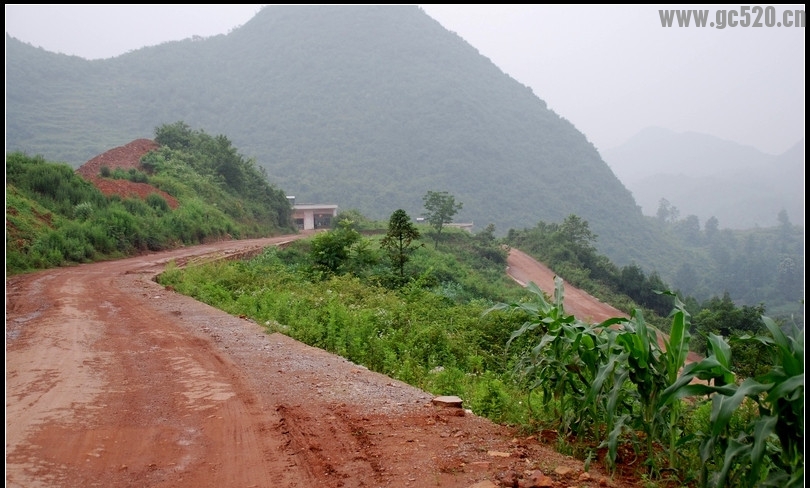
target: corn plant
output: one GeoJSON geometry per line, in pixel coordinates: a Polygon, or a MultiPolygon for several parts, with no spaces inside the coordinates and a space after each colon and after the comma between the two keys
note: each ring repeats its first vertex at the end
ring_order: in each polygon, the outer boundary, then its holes
{"type": "Polygon", "coordinates": [[[762,486],[797,487],[803,486],[804,385],[803,354],[803,331],[794,326],[788,336],[771,318],[763,317],[763,322],[772,336],[741,336],[738,341],[757,341],[768,346],[773,365],[767,373],[756,378],[749,378],[737,385],[731,372],[731,348],[723,338],[712,334],[708,337],[708,356],[700,362],[687,365],[677,382],[664,393],[675,397],[709,395],[712,408],[707,432],[700,432],[701,486],[718,488],[735,486],[752,487],[762,486]],[[755,402],[760,414],[736,431],[731,428],[731,421],[745,400],[755,402]],[[709,472],[710,466],[718,466],[719,470],[709,472]],[[694,382],[695,378],[704,382],[694,382]]]}
{"type": "Polygon", "coordinates": [[[531,282],[527,288],[535,295],[535,302],[499,306],[493,308],[509,308],[529,313],[529,318],[510,338],[509,342],[532,332],[538,336],[538,342],[528,352],[519,365],[531,391],[539,391],[545,404],[552,409],[562,433],[604,439],[601,446],[608,448],[607,464],[614,464],[619,444],[628,433],[635,440],[639,431],[644,433],[647,457],[652,463],[654,445],[663,438],[676,439],[678,432],[679,411],[675,397],[668,403],[662,394],[683,366],[688,350],[688,322],[681,306],[666,352],[659,348],[655,331],[647,325],[640,310],[636,310],[631,319],[613,318],[596,325],[587,324],[565,314],[563,307],[563,281],[556,278],[554,303],[549,303],[542,292],[531,282]]]}
{"type": "MultiPolygon", "coordinates": [[[[759,415],[746,430],[729,439],[720,473],[716,476],[716,486],[770,486],[799,487],[804,486],[803,470],[804,422],[804,382],[803,329],[792,327],[788,336],[771,318],[763,317],[763,321],[772,336],[742,336],[739,341],[759,341],[767,346],[771,355],[773,365],[768,372],[754,379],[747,379],[730,396],[721,399],[733,406],[743,396],[750,398],[758,404],[759,415]],[[731,476],[736,467],[737,477],[731,476]]],[[[718,421],[724,422],[728,411],[719,406],[718,421]]],[[[714,428],[712,435],[718,434],[714,428]]]]}
{"type": "Polygon", "coordinates": [[[519,374],[527,383],[529,392],[539,392],[544,405],[552,409],[554,415],[559,421],[556,426],[563,436],[570,434],[582,435],[599,426],[601,414],[596,404],[585,402],[592,383],[598,372],[599,356],[604,353],[600,347],[602,340],[597,337],[598,331],[566,314],[563,307],[564,292],[561,278],[555,277],[555,294],[553,304],[547,300],[544,292],[534,283],[529,283],[526,288],[533,296],[534,301],[509,304],[498,304],[486,312],[505,309],[525,313],[529,318],[520,328],[512,333],[507,343],[507,348],[524,335],[530,341],[540,336],[539,341],[525,352],[518,365],[519,374]]]}
{"type": "Polygon", "coordinates": [[[616,451],[624,433],[629,433],[637,451],[643,451],[650,472],[655,473],[661,468],[656,461],[656,447],[661,444],[667,447],[669,468],[678,468],[678,445],[682,438],[682,407],[680,397],[667,390],[677,381],[689,351],[689,316],[681,302],[675,298],[676,307],[672,315],[672,324],[669,337],[663,341],[664,347],[658,345],[657,331],[646,324],[641,310],[635,310],[629,320],[614,318],[597,325],[603,329],[618,329],[607,334],[612,344],[606,362],[601,366],[599,380],[594,383],[594,390],[587,400],[596,399],[606,387],[601,377],[612,376],[609,388],[602,393],[610,400],[605,411],[608,433],[601,446],[608,448],[607,464],[612,465],[615,461],[616,451]],[[619,409],[618,399],[622,399],[625,405],[634,404],[638,407],[619,409]],[[643,448],[635,432],[643,432],[643,448]],[[628,390],[628,384],[634,386],[628,390]]]}
{"type": "Polygon", "coordinates": [[[686,364],[690,340],[690,317],[683,304],[676,297],[670,332],[660,347],[656,330],[647,325],[640,310],[635,310],[630,319],[612,318],[600,324],[588,325],[564,313],[562,280],[556,278],[554,302],[550,302],[532,282],[527,288],[534,296],[533,302],[497,305],[491,309],[519,310],[529,317],[510,337],[507,346],[521,338],[529,342],[518,368],[529,389],[541,393],[542,401],[555,418],[561,433],[601,439],[600,447],[607,448],[607,464],[614,466],[619,444],[629,442],[646,459],[649,475],[657,476],[664,467],[678,471],[685,467],[682,461],[697,445],[705,487],[794,485],[803,479],[803,352],[801,339],[789,338],[769,319],[764,319],[773,336],[740,339],[757,340],[772,347],[776,364],[767,375],[737,385],[731,369],[731,347],[721,336],[709,335],[707,344],[708,356],[701,362],[686,364]],[[685,403],[687,399],[691,403],[710,400],[712,409],[708,429],[694,436],[685,434],[685,403]],[[745,399],[757,402],[760,414],[742,432],[732,432],[731,422],[745,399]],[[659,460],[658,449],[666,453],[665,459],[659,460]]]}

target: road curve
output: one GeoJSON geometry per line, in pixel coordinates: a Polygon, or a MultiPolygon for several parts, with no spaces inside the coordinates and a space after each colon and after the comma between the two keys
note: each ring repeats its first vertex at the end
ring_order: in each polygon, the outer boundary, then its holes
{"type": "Polygon", "coordinates": [[[430,394],[279,334],[269,334],[259,324],[226,313],[161,287],[152,278],[169,263],[246,256],[302,235],[208,244],[119,260],[35,272],[6,278],[6,486],[14,488],[156,487],[163,488],[310,488],[368,488],[380,486],[419,488],[468,488],[507,477],[517,480],[528,471],[544,469],[557,486],[628,488],[633,482],[609,476],[593,461],[586,476],[583,462],[561,455],[540,441],[462,410],[437,407],[430,394]]]}
{"type": "Polygon", "coordinates": [[[283,243],[298,236],[215,243],[127,259],[49,270],[6,279],[6,486],[25,488],[72,486],[307,486],[308,472],[296,472],[287,459],[272,454],[284,452],[277,438],[262,433],[280,419],[272,412],[261,412],[246,378],[236,375],[227,358],[201,338],[171,324],[193,309],[161,310],[153,306],[167,293],[150,278],[171,261],[182,262],[203,255],[215,258],[241,255],[261,250],[265,246],[283,243]],[[262,466],[262,469],[234,469],[240,466],[262,466]]]}
{"type": "MultiPolygon", "coordinates": [[[[427,393],[280,334],[270,334],[258,324],[228,314],[159,286],[152,278],[172,261],[182,264],[203,260],[242,257],[308,234],[262,239],[220,242],[113,261],[37,272],[6,278],[6,486],[16,488],[156,487],[165,488],[369,488],[373,487],[460,488],[525,484],[524,473],[553,483],[553,487],[622,488],[637,486],[637,480],[605,475],[597,460],[590,463],[587,474],[583,462],[561,455],[538,440],[459,409],[436,408],[427,393]]],[[[539,262],[513,252],[508,270],[516,280],[533,281],[545,289],[545,281],[534,273],[539,262]]],[[[566,310],[586,319],[599,321],[605,308],[579,305],[588,296],[566,286],[566,310]]],[[[144,147],[127,144],[128,154],[105,153],[97,160],[123,168],[137,166],[144,147]]]]}

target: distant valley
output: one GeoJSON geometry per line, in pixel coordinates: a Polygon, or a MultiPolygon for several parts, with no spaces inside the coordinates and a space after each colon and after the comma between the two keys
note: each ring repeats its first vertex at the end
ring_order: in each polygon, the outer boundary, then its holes
{"type": "Polygon", "coordinates": [[[645,215],[656,216],[661,200],[665,199],[679,211],[681,219],[691,215],[697,216],[702,223],[714,216],[718,220],[721,228],[744,229],[776,226],[780,210],[786,211],[791,223],[804,226],[804,140],[800,141],[785,153],[778,155],[770,155],[753,148],[704,134],[689,132],[679,133],[659,128],[647,128],[619,147],[602,151],[602,156],[622,182],[631,192],[645,215]]]}

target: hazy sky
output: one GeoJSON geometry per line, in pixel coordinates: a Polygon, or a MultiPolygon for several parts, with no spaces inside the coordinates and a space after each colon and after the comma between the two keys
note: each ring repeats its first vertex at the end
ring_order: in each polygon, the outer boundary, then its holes
{"type": "MultiPolygon", "coordinates": [[[[729,26],[723,29],[702,27],[662,27],[659,9],[708,9],[710,22],[717,20],[718,11],[737,9],[737,21],[743,20],[737,5],[673,6],[486,6],[424,5],[423,10],[449,30],[458,34],[506,73],[535,92],[550,108],[577,126],[600,150],[620,145],[644,127],[656,126],[678,131],[701,132],[748,145],[773,154],[782,153],[805,136],[805,28],[729,26]]],[[[204,37],[228,32],[248,21],[261,7],[257,5],[99,5],[5,5],[6,33],[19,40],[52,51],[94,59],[113,57],[139,48],[198,35],[204,37]]],[[[803,5],[773,7],[774,22],[783,20],[782,11],[804,9],[803,5]]],[[[771,20],[769,9],[763,7],[761,23],[771,20]]]]}

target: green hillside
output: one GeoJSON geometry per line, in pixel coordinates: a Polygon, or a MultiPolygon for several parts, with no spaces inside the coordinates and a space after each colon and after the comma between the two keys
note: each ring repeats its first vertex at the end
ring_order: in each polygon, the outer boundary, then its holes
{"type": "Polygon", "coordinates": [[[227,35],[169,43],[132,52],[109,60],[90,61],[44,51],[7,38],[7,149],[22,150],[78,166],[95,155],[139,137],[150,137],[155,127],[180,120],[213,133],[229,134],[236,145],[265,168],[270,179],[300,200],[335,203],[344,208],[357,208],[372,218],[384,218],[399,207],[418,214],[422,194],[431,189],[447,190],[465,203],[457,221],[473,221],[480,230],[492,222],[501,235],[511,228],[531,227],[540,220],[557,221],[574,212],[589,221],[599,237],[599,248],[621,263],[634,259],[631,234],[642,232],[641,211],[583,134],[552,110],[528,88],[508,76],[457,35],[448,31],[415,6],[268,6],[250,21],[227,35]]]}
{"type": "Polygon", "coordinates": [[[254,161],[240,155],[225,136],[214,137],[179,124],[157,127],[155,149],[146,152],[135,167],[125,170],[120,167],[101,166],[92,177],[119,188],[128,188],[127,182],[152,188],[135,197],[126,191],[106,195],[93,183],[64,163],[49,162],[40,156],[31,157],[21,152],[10,152],[6,157],[6,275],[33,270],[120,257],[224,239],[259,237],[293,232],[292,210],[285,194],[269,182],[254,161]]]}

